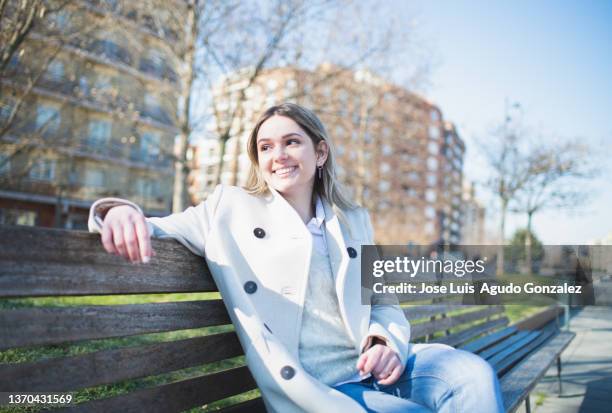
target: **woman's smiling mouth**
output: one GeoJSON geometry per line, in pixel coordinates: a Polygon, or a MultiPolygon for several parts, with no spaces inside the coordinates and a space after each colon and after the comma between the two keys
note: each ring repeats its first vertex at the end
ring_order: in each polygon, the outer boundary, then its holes
{"type": "Polygon", "coordinates": [[[297,169],[297,166],[292,166],[288,167],[285,167],[277,169],[273,172],[278,176],[283,177],[283,176],[287,176],[297,169]]]}

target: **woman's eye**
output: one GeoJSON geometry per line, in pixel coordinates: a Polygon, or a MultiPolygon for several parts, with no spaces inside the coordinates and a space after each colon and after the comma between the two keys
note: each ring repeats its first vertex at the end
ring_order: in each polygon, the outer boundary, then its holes
{"type": "Polygon", "coordinates": [[[260,151],[263,152],[268,150],[269,148],[270,150],[270,145],[263,145],[260,147],[260,151]]]}
{"type": "Polygon", "coordinates": [[[297,139],[290,139],[286,141],[288,145],[294,144],[298,144],[301,142],[297,139]]]}

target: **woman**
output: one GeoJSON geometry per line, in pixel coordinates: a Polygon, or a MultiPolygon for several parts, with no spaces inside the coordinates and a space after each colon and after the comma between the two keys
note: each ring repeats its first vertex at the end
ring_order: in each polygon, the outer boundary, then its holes
{"type": "Polygon", "coordinates": [[[360,245],[374,243],[368,212],[355,206],[341,191],[335,176],[335,163],[331,144],[320,121],[312,112],[294,104],[286,103],[269,108],[258,121],[248,140],[248,153],[252,162],[246,189],[219,185],[206,201],[181,213],[162,218],[145,219],[139,207],[128,201],[110,198],[99,200],[91,207],[90,230],[101,232],[104,249],[137,262],[149,262],[152,254],[150,236],[177,239],[195,253],[204,256],[225,302],[245,352],[248,363],[269,411],[279,412],[320,411],[354,412],[439,411],[469,411],[490,412],[502,410],[498,382],[490,366],[477,356],[442,345],[409,345],[410,327],[399,307],[387,305],[361,305],[360,245]]]}

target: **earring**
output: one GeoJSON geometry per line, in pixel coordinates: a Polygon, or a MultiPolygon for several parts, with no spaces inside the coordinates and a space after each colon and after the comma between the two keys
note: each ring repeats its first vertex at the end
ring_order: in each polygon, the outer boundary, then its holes
{"type": "Polygon", "coordinates": [[[319,166],[318,167],[318,178],[321,179],[322,179],[322,174],[323,166],[321,165],[319,166]]]}

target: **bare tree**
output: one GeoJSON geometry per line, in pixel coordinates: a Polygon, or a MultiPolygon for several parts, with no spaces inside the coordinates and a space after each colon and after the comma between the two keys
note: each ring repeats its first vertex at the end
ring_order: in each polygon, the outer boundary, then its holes
{"type": "MultiPolygon", "coordinates": [[[[238,138],[244,131],[244,106],[247,99],[247,92],[257,81],[268,66],[296,64],[302,55],[296,52],[296,34],[298,26],[307,25],[331,7],[334,2],[327,0],[310,1],[294,0],[291,1],[275,1],[263,10],[255,10],[259,5],[246,2],[235,8],[226,22],[230,34],[224,32],[224,38],[210,36],[203,45],[204,58],[199,68],[209,75],[201,78],[206,86],[206,100],[210,105],[212,117],[215,127],[215,137],[219,142],[219,160],[216,170],[215,182],[220,183],[227,143],[233,137],[238,138]],[[221,88],[218,82],[222,79],[228,80],[228,87],[232,77],[240,77],[239,81],[231,83],[231,87],[221,88]],[[229,108],[221,107],[229,102],[229,108]]],[[[237,155],[232,168],[233,184],[237,184],[237,155]]],[[[235,149],[241,148],[239,141],[235,149]]]]}
{"type": "Polygon", "coordinates": [[[503,125],[494,132],[488,141],[480,143],[491,172],[489,178],[484,184],[498,199],[500,210],[500,241],[498,247],[497,270],[500,275],[504,270],[504,250],[506,218],[510,206],[526,183],[528,176],[528,170],[522,148],[522,133],[517,125],[510,129],[507,118],[503,125]]]}
{"type": "Polygon", "coordinates": [[[511,211],[527,214],[527,235],[525,239],[526,261],[527,271],[531,271],[532,257],[532,226],[533,216],[537,213],[547,209],[572,208],[580,205],[588,199],[588,195],[582,188],[580,181],[591,178],[597,172],[589,161],[593,158],[592,153],[586,145],[575,142],[567,142],[562,144],[548,145],[539,145],[531,150],[526,156],[526,172],[523,184],[516,194],[511,211]]]}
{"type": "MultiPolygon", "coordinates": [[[[338,77],[345,76],[348,71],[361,68],[369,68],[383,74],[406,53],[402,50],[408,43],[407,38],[412,29],[396,24],[377,25],[371,22],[377,6],[364,7],[360,2],[323,0],[313,1],[294,0],[274,2],[256,17],[247,2],[236,8],[226,22],[227,30],[221,40],[218,36],[209,36],[204,46],[205,57],[197,67],[208,75],[199,77],[206,84],[203,101],[209,106],[215,128],[213,138],[219,141],[219,159],[215,169],[214,183],[220,183],[228,141],[232,138],[240,140],[245,128],[244,115],[247,94],[264,74],[267,68],[280,67],[291,67],[307,70],[326,62],[337,62],[311,80],[309,91],[298,87],[286,100],[297,100],[321,87],[334,83],[338,77]]],[[[382,97],[377,89],[377,96],[364,96],[360,119],[360,133],[362,137],[369,133],[367,125],[373,108],[382,97]]],[[[243,145],[238,141],[234,147],[233,162],[231,166],[231,184],[238,184],[238,156],[243,145]]],[[[325,113],[326,109],[324,104],[317,109],[325,113]]],[[[208,118],[204,116],[197,120],[200,124],[208,118]]]]}

